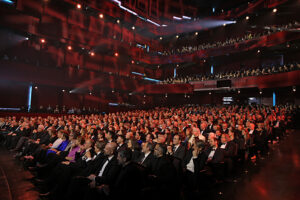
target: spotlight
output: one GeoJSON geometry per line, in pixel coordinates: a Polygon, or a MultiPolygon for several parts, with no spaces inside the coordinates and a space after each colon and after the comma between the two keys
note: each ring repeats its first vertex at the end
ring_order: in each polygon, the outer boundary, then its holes
{"type": "Polygon", "coordinates": [[[81,4],[77,4],[76,8],[77,6],[77,9],[81,9],[81,4]]]}
{"type": "Polygon", "coordinates": [[[161,40],[164,38],[162,37],[158,38],[161,40]]]}
{"type": "Polygon", "coordinates": [[[41,39],[40,41],[41,43],[45,43],[46,42],[45,39],[41,39]]]}
{"type": "Polygon", "coordinates": [[[68,50],[72,50],[72,46],[68,46],[67,48],[68,50]]]}
{"type": "Polygon", "coordinates": [[[276,13],[277,11],[277,9],[275,7],[273,10],[273,13],[276,13]]]}
{"type": "Polygon", "coordinates": [[[119,24],[120,22],[119,18],[116,22],[119,24]]]}
{"type": "Polygon", "coordinates": [[[257,53],[260,53],[260,50],[257,50],[257,53]]]}
{"type": "Polygon", "coordinates": [[[179,35],[176,35],[177,40],[179,37],[179,35]]]}
{"type": "Polygon", "coordinates": [[[90,55],[93,56],[96,54],[94,52],[90,52],[90,55]]]}
{"type": "Polygon", "coordinates": [[[246,20],[249,20],[249,16],[246,16],[246,20]]]}
{"type": "Polygon", "coordinates": [[[224,26],[226,26],[225,22],[223,25],[224,26]]]}
{"type": "Polygon", "coordinates": [[[33,88],[36,90],[39,88],[36,86],[33,88]]]}
{"type": "Polygon", "coordinates": [[[198,32],[195,32],[195,35],[198,35],[198,32]]]}
{"type": "Polygon", "coordinates": [[[114,56],[118,57],[120,55],[116,52],[115,51],[114,56]]]}
{"type": "Polygon", "coordinates": [[[26,36],[25,40],[29,40],[28,36],[27,38],[26,36]]]}
{"type": "Polygon", "coordinates": [[[132,26],[132,30],[135,30],[135,28],[136,27],[132,26]]]}
{"type": "Polygon", "coordinates": [[[62,91],[63,92],[65,92],[64,88],[62,91]]]}
{"type": "Polygon", "coordinates": [[[103,19],[104,15],[103,14],[99,14],[99,18],[103,19]]]}

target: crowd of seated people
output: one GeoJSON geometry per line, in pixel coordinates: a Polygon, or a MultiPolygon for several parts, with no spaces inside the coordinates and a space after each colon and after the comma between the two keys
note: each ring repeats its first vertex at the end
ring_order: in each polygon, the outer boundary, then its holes
{"type": "MultiPolygon", "coordinates": [[[[52,107],[51,105],[45,106],[45,107],[41,105],[42,106],[36,107],[31,107],[31,110],[30,108],[29,112],[34,113],[45,113],[64,114],[90,114],[99,113],[99,111],[97,108],[85,107],[80,108],[72,107],[68,107],[64,105],[62,106],[57,105],[52,107]]],[[[28,110],[28,108],[24,106],[22,108],[21,106],[20,112],[27,112],[28,110]]]]}
{"type": "Polygon", "coordinates": [[[159,82],[159,84],[170,84],[183,83],[187,83],[195,81],[196,81],[217,80],[239,78],[251,76],[257,76],[268,75],[277,73],[290,72],[288,71],[300,70],[300,64],[298,63],[295,63],[291,64],[286,64],[282,66],[273,66],[265,67],[261,66],[260,68],[253,68],[251,69],[250,67],[246,69],[232,71],[213,74],[207,75],[196,75],[181,77],[183,76],[171,77],[166,79],[166,80],[159,82]]]}
{"type": "Polygon", "coordinates": [[[212,43],[205,43],[200,45],[194,46],[184,46],[181,48],[174,49],[170,50],[166,50],[162,52],[162,55],[168,56],[166,55],[183,54],[192,53],[200,50],[204,50],[214,48],[218,48],[237,44],[238,43],[242,43],[246,41],[253,40],[257,39],[263,36],[270,35],[270,34],[290,29],[298,26],[299,24],[298,22],[294,22],[286,25],[275,26],[271,26],[265,29],[268,29],[264,31],[259,33],[251,33],[247,34],[242,37],[230,38],[225,41],[221,41],[212,43]]]}
{"type": "Polygon", "coordinates": [[[207,187],[207,181],[213,183],[224,184],[246,163],[252,160],[258,159],[267,153],[270,145],[280,141],[285,135],[287,130],[291,129],[293,125],[293,117],[296,111],[296,106],[279,106],[275,107],[261,106],[183,106],[167,108],[166,107],[144,110],[105,114],[79,115],[68,115],[60,117],[49,116],[44,118],[40,117],[22,117],[18,119],[12,116],[0,118],[0,143],[15,154],[15,158],[23,161],[25,167],[32,172],[35,177],[31,180],[39,190],[41,198],[56,199],[118,199],[122,198],[147,199],[179,199],[192,197],[200,190],[207,187]]]}

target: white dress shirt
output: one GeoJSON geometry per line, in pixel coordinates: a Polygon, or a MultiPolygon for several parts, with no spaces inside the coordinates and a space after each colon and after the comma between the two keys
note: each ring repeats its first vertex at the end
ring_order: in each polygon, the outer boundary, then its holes
{"type": "Polygon", "coordinates": [[[51,148],[55,149],[56,148],[64,141],[60,138],[58,138],[53,144],[51,148]]]}
{"type": "Polygon", "coordinates": [[[99,176],[101,177],[102,176],[105,169],[109,162],[114,156],[113,155],[109,157],[108,158],[106,162],[105,162],[100,171],[98,175],[99,176]]]}

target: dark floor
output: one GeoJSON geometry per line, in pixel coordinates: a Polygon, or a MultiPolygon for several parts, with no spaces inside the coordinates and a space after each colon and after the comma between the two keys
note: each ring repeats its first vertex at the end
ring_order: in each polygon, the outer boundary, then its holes
{"type": "MultiPolygon", "coordinates": [[[[291,134],[279,144],[272,145],[271,148],[270,154],[263,159],[260,159],[256,162],[249,165],[241,172],[237,178],[237,182],[225,183],[222,184],[203,195],[201,199],[256,200],[293,200],[300,199],[300,131],[291,134]]],[[[13,154],[4,149],[0,149],[0,200],[34,200],[38,199],[38,193],[31,182],[27,180],[32,177],[28,171],[24,171],[21,164],[13,158],[13,154]]]]}

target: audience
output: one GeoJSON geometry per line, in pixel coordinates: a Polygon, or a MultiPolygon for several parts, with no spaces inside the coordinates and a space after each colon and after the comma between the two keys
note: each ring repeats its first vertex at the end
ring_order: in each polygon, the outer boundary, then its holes
{"type": "Polygon", "coordinates": [[[238,70],[232,71],[213,74],[207,75],[194,75],[182,77],[183,76],[172,77],[166,79],[158,83],[161,84],[168,84],[185,83],[189,83],[195,81],[216,80],[226,79],[239,78],[251,76],[259,76],[272,74],[279,73],[287,72],[296,70],[300,70],[300,66],[299,62],[294,64],[285,65],[281,66],[263,67],[254,69],[249,68],[242,70],[238,70]]]}
{"type": "Polygon", "coordinates": [[[27,169],[33,172],[35,176],[32,180],[39,190],[41,197],[51,199],[118,199],[122,198],[171,199],[189,198],[202,189],[208,178],[215,183],[229,181],[233,178],[235,169],[245,163],[264,157],[268,151],[269,145],[279,142],[285,137],[286,129],[293,127],[293,121],[296,110],[296,106],[278,106],[274,107],[266,106],[183,106],[169,108],[163,107],[150,110],[141,110],[106,114],[82,115],[69,115],[58,117],[52,116],[44,117],[19,117],[9,116],[0,118],[0,142],[8,149],[16,153],[16,158],[22,161],[27,169]]]}

